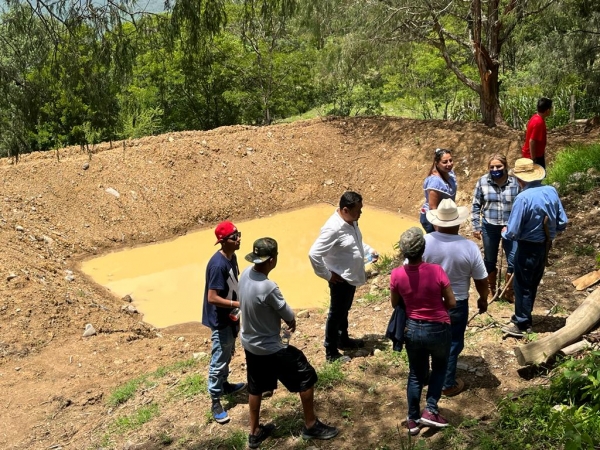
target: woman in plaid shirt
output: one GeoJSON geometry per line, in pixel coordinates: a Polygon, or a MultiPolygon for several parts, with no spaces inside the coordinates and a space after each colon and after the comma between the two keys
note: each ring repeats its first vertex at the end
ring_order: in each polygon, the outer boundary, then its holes
{"type": "MultiPolygon", "coordinates": [[[[506,156],[502,154],[495,154],[490,157],[488,164],[488,173],[482,176],[477,182],[473,196],[472,211],[472,222],[475,237],[483,240],[485,266],[488,273],[488,281],[491,296],[495,295],[497,279],[497,262],[499,245],[501,240],[507,260],[507,280],[514,269],[514,257],[516,250],[517,242],[503,239],[501,235],[502,228],[507,224],[515,197],[520,191],[520,187],[515,177],[509,175],[506,156]]],[[[511,281],[505,292],[504,298],[512,303],[514,299],[511,281]]]]}

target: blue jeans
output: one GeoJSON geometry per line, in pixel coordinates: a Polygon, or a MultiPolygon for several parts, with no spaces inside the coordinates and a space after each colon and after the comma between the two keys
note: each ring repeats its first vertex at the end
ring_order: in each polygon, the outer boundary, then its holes
{"type": "Polygon", "coordinates": [[[501,238],[502,225],[492,225],[483,220],[482,223],[482,237],[484,252],[484,262],[486,270],[489,274],[497,270],[498,249],[501,241],[507,261],[507,273],[512,274],[514,271],[514,259],[517,247],[517,242],[501,238]]]}
{"type": "Polygon", "coordinates": [[[457,384],[456,379],[456,370],[458,357],[464,347],[464,339],[465,331],[467,326],[469,309],[468,304],[468,299],[462,300],[456,300],[456,307],[448,311],[451,319],[451,344],[447,367],[443,389],[447,389],[453,387],[457,384]]]}
{"type": "Polygon", "coordinates": [[[510,320],[517,325],[519,329],[523,331],[532,326],[532,311],[533,309],[538,287],[542,279],[545,267],[546,251],[545,243],[535,243],[524,241],[519,241],[515,257],[514,287],[515,301],[515,313],[510,320]]]}
{"type": "Polygon", "coordinates": [[[426,233],[431,233],[435,231],[435,229],[433,225],[429,222],[426,216],[426,214],[421,213],[420,216],[420,222],[422,226],[426,233]]]}
{"type": "Polygon", "coordinates": [[[345,281],[336,283],[329,283],[330,293],[330,306],[326,324],[324,345],[326,349],[326,355],[330,356],[338,353],[339,341],[345,342],[349,339],[348,330],[348,314],[353,302],[356,287],[345,281]]]}
{"type": "Polygon", "coordinates": [[[211,338],[212,342],[211,361],[209,366],[208,387],[208,392],[213,400],[218,399],[223,395],[223,383],[227,381],[229,370],[229,366],[235,346],[235,339],[234,330],[230,325],[225,328],[220,330],[212,330],[211,338]]]}
{"type": "Polygon", "coordinates": [[[421,418],[420,399],[423,387],[428,382],[426,409],[435,414],[439,413],[437,405],[442,393],[442,388],[446,372],[451,342],[451,336],[450,325],[443,323],[426,322],[408,319],[405,337],[406,349],[409,361],[409,373],[407,385],[408,417],[413,420],[417,420],[421,418]],[[431,374],[429,374],[430,357],[431,359],[431,374]]]}

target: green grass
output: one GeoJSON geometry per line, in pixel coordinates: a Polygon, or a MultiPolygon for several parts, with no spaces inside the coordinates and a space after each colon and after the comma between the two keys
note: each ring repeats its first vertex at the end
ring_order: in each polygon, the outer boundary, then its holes
{"type": "Polygon", "coordinates": [[[363,296],[364,302],[366,304],[370,304],[379,303],[385,301],[389,301],[390,297],[390,291],[387,287],[379,290],[374,293],[368,293],[363,296]]]}
{"type": "Polygon", "coordinates": [[[389,274],[396,267],[401,264],[397,256],[393,255],[383,254],[385,255],[380,255],[378,259],[373,265],[376,270],[381,273],[389,274]]]}
{"type": "Polygon", "coordinates": [[[107,402],[109,406],[117,406],[124,403],[134,396],[138,388],[144,380],[144,378],[137,378],[126,383],[116,388],[111,394],[107,402]]]}
{"type": "Polygon", "coordinates": [[[182,396],[188,398],[198,395],[207,391],[207,383],[204,377],[198,374],[192,374],[183,379],[181,383],[177,387],[177,393],[182,396]]]}
{"type": "MultiPolygon", "coordinates": [[[[183,361],[179,361],[169,366],[160,367],[154,372],[149,374],[145,374],[139,377],[129,381],[115,389],[110,395],[107,401],[107,405],[114,407],[122,404],[134,397],[137,391],[142,385],[147,386],[155,385],[157,380],[173,372],[181,372],[185,373],[188,369],[192,368],[199,362],[192,358],[183,361]]],[[[195,380],[199,384],[199,380],[195,380]]]]}
{"type": "Polygon", "coordinates": [[[339,384],[345,380],[346,376],[342,369],[342,362],[336,361],[337,362],[325,363],[318,372],[318,376],[317,387],[325,389],[330,389],[339,386],[339,384]]]}
{"type": "Polygon", "coordinates": [[[575,255],[580,256],[590,256],[594,255],[595,251],[595,248],[591,245],[587,244],[585,245],[577,245],[574,247],[574,251],[575,255]]]}
{"type": "Polygon", "coordinates": [[[587,174],[588,170],[593,169],[600,172],[600,144],[594,144],[588,145],[580,144],[576,144],[565,149],[558,153],[547,173],[546,183],[555,185],[560,194],[565,194],[572,191],[580,193],[586,193],[598,185],[598,179],[587,174]]]}
{"type": "Polygon", "coordinates": [[[149,404],[151,405],[143,406],[130,415],[117,418],[113,424],[114,430],[118,433],[124,433],[138,428],[146,423],[159,414],[159,407],[155,404],[149,404]]]}

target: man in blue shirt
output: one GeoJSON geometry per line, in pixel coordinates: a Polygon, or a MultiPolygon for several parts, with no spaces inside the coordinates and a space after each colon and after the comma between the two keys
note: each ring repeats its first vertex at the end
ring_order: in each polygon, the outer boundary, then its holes
{"type": "Polygon", "coordinates": [[[506,227],[502,234],[504,238],[519,242],[515,256],[514,286],[515,302],[515,312],[511,319],[511,323],[501,329],[504,333],[521,339],[527,333],[531,332],[532,320],[532,312],[538,288],[543,275],[548,252],[551,243],[559,232],[565,231],[568,219],[555,188],[551,186],[542,186],[541,181],[545,176],[545,169],[528,158],[521,158],[516,161],[511,174],[515,176],[523,190],[516,198],[506,227]]]}
{"type": "Polygon", "coordinates": [[[233,309],[241,307],[238,298],[238,283],[239,269],[235,252],[240,248],[241,234],[232,222],[225,221],[218,224],[215,230],[217,240],[216,244],[221,244],[221,249],[214,254],[207,265],[203,306],[202,324],[211,329],[212,349],[208,380],[208,390],[212,400],[212,415],[216,422],[222,424],[229,422],[230,418],[222,406],[220,400],[222,395],[235,393],[247,387],[245,383],[230,384],[227,380],[229,372],[229,366],[235,347],[235,340],[239,330],[239,323],[235,315],[229,316],[233,309]]]}

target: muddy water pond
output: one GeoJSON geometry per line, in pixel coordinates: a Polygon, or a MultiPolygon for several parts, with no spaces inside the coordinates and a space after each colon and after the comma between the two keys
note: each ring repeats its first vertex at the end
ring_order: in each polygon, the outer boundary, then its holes
{"type": "MultiPolygon", "coordinates": [[[[119,251],[85,261],[81,265],[81,270],[120,298],[130,294],[138,311],[144,315],[144,321],[160,328],[188,322],[201,321],[205,270],[207,262],[216,251],[214,228],[190,233],[170,241],[119,251]]],[[[237,252],[241,272],[250,264],[244,260],[244,256],[251,251],[254,240],[261,237],[271,237],[277,240],[279,245],[278,266],[270,273],[270,278],[278,283],[286,300],[295,309],[328,307],[328,283],[314,274],[307,255],[310,247],[319,234],[320,228],[336,208],[326,203],[244,222],[234,222],[242,234],[241,249],[237,252]]],[[[417,220],[379,209],[364,207],[359,223],[365,241],[381,254],[392,254],[394,245],[403,231],[411,226],[419,226],[417,220]]]]}

